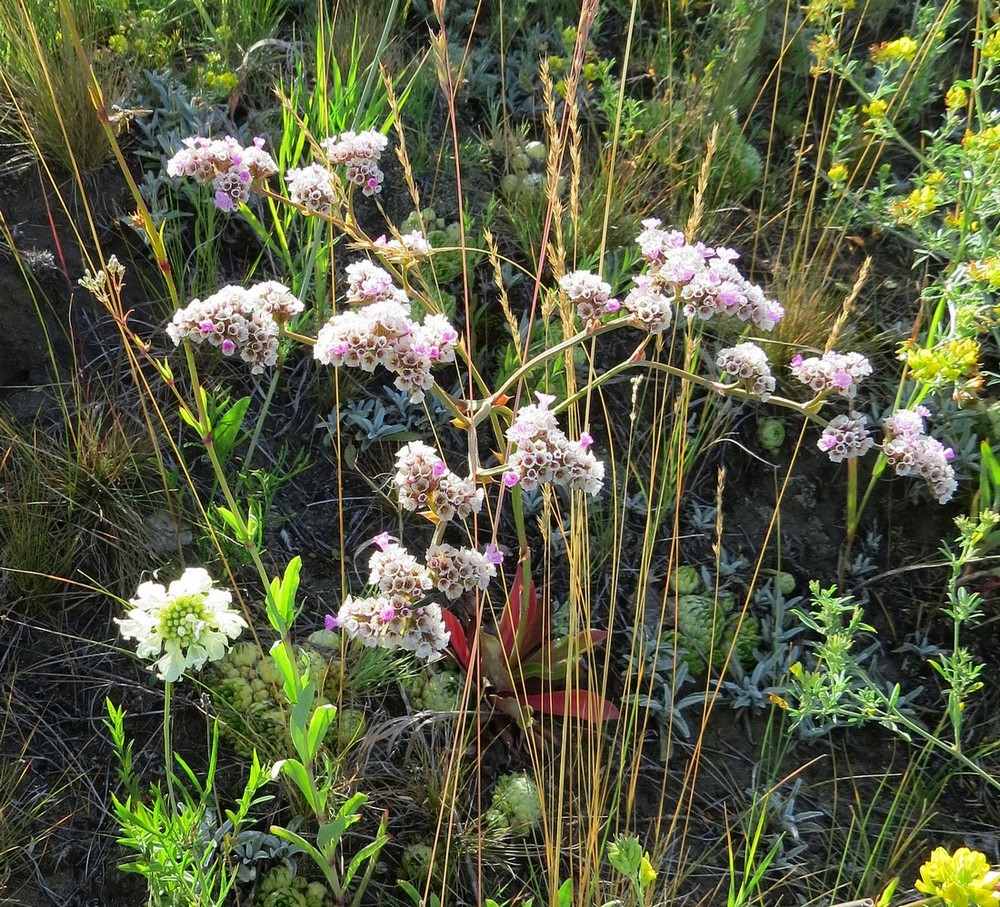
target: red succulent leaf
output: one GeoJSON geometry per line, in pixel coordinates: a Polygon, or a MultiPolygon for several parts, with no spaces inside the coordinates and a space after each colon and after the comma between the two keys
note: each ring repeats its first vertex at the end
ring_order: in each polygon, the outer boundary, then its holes
{"type": "Polygon", "coordinates": [[[442,617],[450,635],[450,644],[455,657],[466,672],[470,670],[471,657],[465,633],[458,618],[447,609],[441,608],[442,617]]]}
{"type": "Polygon", "coordinates": [[[524,678],[545,678],[558,681],[564,680],[570,669],[580,658],[607,639],[609,631],[597,630],[586,630],[573,637],[564,637],[543,648],[522,663],[518,674],[524,678]],[[570,652],[574,653],[571,664],[570,652]]]}
{"type": "Polygon", "coordinates": [[[522,568],[519,563],[507,601],[503,610],[499,624],[499,637],[505,653],[509,656],[513,653],[515,646],[515,640],[521,617],[522,568]]]}
{"type": "Polygon", "coordinates": [[[517,651],[524,657],[529,655],[541,646],[547,629],[542,624],[542,614],[539,605],[537,590],[532,578],[528,576],[526,590],[524,584],[524,562],[518,564],[511,592],[511,600],[516,594],[522,613],[517,627],[516,642],[517,651]]]}
{"type": "Polygon", "coordinates": [[[540,712],[558,716],[568,715],[588,721],[599,723],[605,720],[616,720],[620,713],[616,706],[597,694],[582,690],[569,690],[530,694],[523,694],[516,697],[520,703],[540,712]]]}
{"type": "Polygon", "coordinates": [[[541,625],[537,591],[534,583],[529,576],[526,588],[524,582],[524,560],[518,564],[507,602],[501,617],[499,628],[500,639],[509,658],[516,652],[523,658],[529,655],[541,645],[544,637],[545,628],[541,625]]]}
{"type": "Polygon", "coordinates": [[[527,594],[527,613],[522,620],[519,630],[518,639],[518,651],[528,655],[539,648],[547,638],[550,628],[544,624],[544,614],[540,607],[536,588],[534,582],[529,578],[527,594]]]}

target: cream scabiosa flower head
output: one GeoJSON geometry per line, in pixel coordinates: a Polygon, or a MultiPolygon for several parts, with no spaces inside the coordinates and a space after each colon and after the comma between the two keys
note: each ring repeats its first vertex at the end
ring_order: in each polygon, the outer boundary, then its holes
{"type": "Polygon", "coordinates": [[[238,637],[247,624],[239,614],[230,608],[232,597],[229,591],[215,588],[208,572],[202,568],[189,568],[166,588],[159,583],[147,582],[140,585],[135,598],[130,600],[131,607],[125,619],[116,619],[124,638],[138,640],[137,653],[140,658],[154,658],[158,676],[164,681],[175,682],[187,668],[199,668],[207,661],[216,661],[223,657],[231,640],[238,637]]]}

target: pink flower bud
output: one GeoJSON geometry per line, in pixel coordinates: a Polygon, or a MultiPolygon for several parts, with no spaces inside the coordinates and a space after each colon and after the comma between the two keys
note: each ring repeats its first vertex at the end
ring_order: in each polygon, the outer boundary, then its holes
{"type": "Polygon", "coordinates": [[[503,475],[503,482],[506,487],[512,488],[519,482],[519,477],[517,473],[509,472],[503,475]]]}

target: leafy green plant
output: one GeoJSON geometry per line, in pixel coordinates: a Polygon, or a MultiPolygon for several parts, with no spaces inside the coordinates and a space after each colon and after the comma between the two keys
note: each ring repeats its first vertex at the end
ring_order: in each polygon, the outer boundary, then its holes
{"type": "Polygon", "coordinates": [[[271,769],[272,777],[284,776],[300,793],[317,824],[315,844],[287,827],[273,826],[270,832],[298,847],[312,858],[339,902],[346,903],[348,890],[360,870],[364,869],[350,902],[355,907],[360,903],[374,868],[376,858],[388,839],[384,815],[373,839],[352,855],[346,869],[338,869],[345,832],[361,819],[361,810],[367,799],[361,792],[355,793],[338,805],[338,795],[335,789],[336,765],[324,747],[324,742],[338,711],[333,704],[315,704],[319,689],[315,678],[300,672],[298,661],[289,643],[289,633],[299,610],[295,602],[301,564],[297,558],[290,561],[283,578],[272,581],[268,596],[267,609],[269,623],[282,636],[270,652],[282,680],[282,688],[291,706],[287,729],[297,756],[277,761],[271,769]]]}
{"type": "MultiPolygon", "coordinates": [[[[863,609],[848,596],[837,596],[835,588],[824,589],[814,580],[810,585],[814,609],[808,612],[796,609],[791,612],[820,638],[813,645],[814,668],[799,663],[792,666],[790,685],[796,702],[786,705],[795,726],[804,725],[821,731],[838,726],[861,726],[870,722],[878,722],[909,742],[915,739],[955,760],[991,786],[1000,789],[997,780],[963,753],[961,747],[961,714],[966,696],[980,688],[979,675],[982,671],[956,637],[951,653],[942,655],[930,663],[946,682],[946,711],[938,727],[931,731],[912,717],[908,704],[914,693],[904,695],[898,682],[884,687],[872,680],[853,651],[861,632],[873,632],[873,628],[863,622],[863,609]],[[946,723],[951,725],[953,742],[945,741],[941,732],[946,723]]],[[[947,612],[957,624],[956,635],[962,623],[974,617],[978,609],[978,596],[965,589],[956,589],[953,578],[947,612]]],[[[962,544],[958,554],[948,553],[954,578],[982,538],[982,531],[968,520],[961,520],[960,525],[962,544]]],[[[987,523],[995,522],[995,515],[988,514],[987,523]]]]}
{"type": "Polygon", "coordinates": [[[112,793],[113,811],[122,835],[117,841],[136,856],[121,866],[122,870],[142,875],[148,882],[150,902],[155,907],[219,907],[226,904],[237,880],[237,868],[232,857],[235,838],[251,820],[252,809],[272,798],[257,794],[268,781],[267,773],[253,754],[245,788],[234,809],[225,809],[226,822],[218,826],[219,811],[214,788],[218,753],[218,728],[214,730],[207,770],[203,781],[178,754],[172,754],[180,774],[174,775],[173,765],[165,768],[172,776],[170,790],[180,792],[181,802],[165,795],[159,785],[151,786],[147,795],[143,796],[133,760],[133,743],[127,739],[124,727],[125,711],[107,700],[108,718],[104,721],[116,751],[119,777],[127,792],[124,800],[112,793]]]}

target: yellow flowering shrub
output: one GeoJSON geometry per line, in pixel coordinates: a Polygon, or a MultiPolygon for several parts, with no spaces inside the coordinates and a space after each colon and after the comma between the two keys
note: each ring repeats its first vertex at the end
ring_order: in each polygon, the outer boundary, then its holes
{"type": "Polygon", "coordinates": [[[909,366],[913,378],[919,381],[936,384],[956,381],[977,371],[980,350],[979,345],[973,338],[962,338],[949,341],[931,349],[919,348],[909,342],[900,349],[899,358],[909,366]]]}
{"type": "Polygon", "coordinates": [[[933,851],[929,859],[920,869],[920,877],[915,884],[916,890],[939,899],[948,907],[995,907],[1000,901],[1000,894],[997,890],[1000,873],[992,871],[984,854],[961,846],[952,855],[942,846],[933,851]]]}
{"type": "Polygon", "coordinates": [[[872,60],[876,63],[886,65],[912,60],[916,55],[919,48],[918,42],[909,36],[904,36],[894,40],[880,43],[872,48],[872,60]]]}
{"type": "Polygon", "coordinates": [[[920,218],[932,214],[938,206],[938,195],[933,185],[926,185],[912,191],[907,197],[897,200],[890,205],[890,212],[900,223],[913,224],[920,218]]]}

